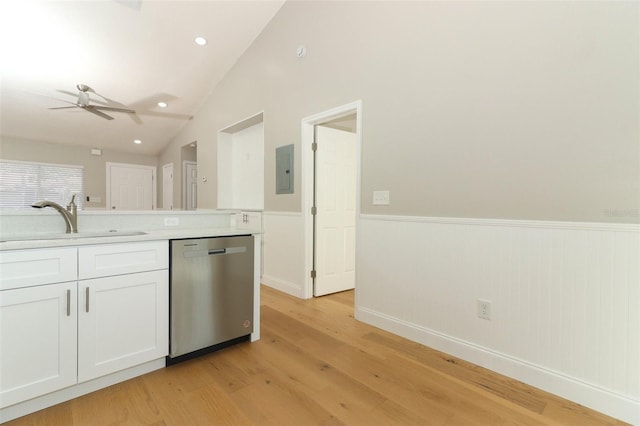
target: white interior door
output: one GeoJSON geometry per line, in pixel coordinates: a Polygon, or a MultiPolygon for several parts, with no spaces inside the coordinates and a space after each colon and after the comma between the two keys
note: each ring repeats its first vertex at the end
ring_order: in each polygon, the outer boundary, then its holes
{"type": "Polygon", "coordinates": [[[183,190],[185,195],[184,198],[184,210],[196,210],[197,206],[197,162],[188,161],[184,161],[183,167],[184,171],[184,186],[183,190]]]}
{"type": "Polygon", "coordinates": [[[152,210],[154,205],[155,197],[154,180],[155,182],[155,167],[130,164],[112,163],[107,163],[107,208],[113,210],[152,210]]]}
{"type": "Polygon", "coordinates": [[[315,264],[316,274],[314,290],[314,297],[355,288],[355,241],[356,207],[356,134],[317,125],[316,134],[317,149],[316,154],[316,260],[315,264]]]}
{"type": "Polygon", "coordinates": [[[173,173],[174,169],[173,167],[173,163],[168,163],[163,166],[163,209],[168,210],[173,210],[173,184],[174,186],[173,177],[173,173]]]}

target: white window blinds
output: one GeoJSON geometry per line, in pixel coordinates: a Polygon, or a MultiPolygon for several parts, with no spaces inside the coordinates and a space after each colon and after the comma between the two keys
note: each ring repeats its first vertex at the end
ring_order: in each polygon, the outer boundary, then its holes
{"type": "Polygon", "coordinates": [[[83,178],[84,170],[82,166],[27,162],[8,160],[0,160],[0,209],[28,209],[35,202],[43,200],[54,201],[64,207],[69,203],[73,194],[77,194],[75,201],[79,210],[83,208],[84,197],[83,186],[83,178]]]}

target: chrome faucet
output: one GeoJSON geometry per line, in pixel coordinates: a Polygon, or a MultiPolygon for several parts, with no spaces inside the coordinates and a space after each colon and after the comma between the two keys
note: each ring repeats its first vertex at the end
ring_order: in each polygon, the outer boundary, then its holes
{"type": "Polygon", "coordinates": [[[77,233],[77,207],[75,201],[76,194],[73,194],[72,198],[70,202],[65,209],[61,206],[55,202],[44,200],[36,203],[31,206],[37,208],[42,208],[49,207],[53,208],[60,213],[63,217],[65,221],[66,227],[66,233],[77,233]]]}

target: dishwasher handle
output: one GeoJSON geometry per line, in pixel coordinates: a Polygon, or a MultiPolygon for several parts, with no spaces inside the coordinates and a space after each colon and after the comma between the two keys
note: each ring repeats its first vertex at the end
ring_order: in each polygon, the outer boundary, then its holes
{"type": "Polygon", "coordinates": [[[183,252],[183,258],[192,258],[208,256],[225,255],[233,254],[238,253],[243,253],[247,252],[247,247],[243,246],[238,247],[233,247],[219,248],[200,250],[190,250],[183,252]]]}
{"type": "Polygon", "coordinates": [[[229,247],[225,248],[213,249],[208,250],[208,254],[211,255],[220,255],[229,254],[240,253],[244,253],[247,251],[247,247],[243,246],[239,246],[241,247],[229,247]]]}

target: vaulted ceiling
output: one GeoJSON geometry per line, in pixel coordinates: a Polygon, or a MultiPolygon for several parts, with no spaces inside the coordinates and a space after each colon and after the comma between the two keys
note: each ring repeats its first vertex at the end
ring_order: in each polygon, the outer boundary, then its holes
{"type": "Polygon", "coordinates": [[[64,1],[2,0],[0,4],[0,133],[3,138],[29,139],[157,155],[196,112],[213,89],[279,10],[285,0],[241,1],[129,0],[64,1]],[[50,109],[78,103],[79,83],[91,87],[89,105],[135,109],[135,114],[103,110],[113,121],[80,108],[50,109]],[[202,47],[194,42],[196,37],[204,37],[208,43],[202,47]],[[166,108],[159,107],[157,102],[166,102],[166,108]],[[137,138],[142,144],[133,144],[137,138]]]}

